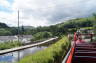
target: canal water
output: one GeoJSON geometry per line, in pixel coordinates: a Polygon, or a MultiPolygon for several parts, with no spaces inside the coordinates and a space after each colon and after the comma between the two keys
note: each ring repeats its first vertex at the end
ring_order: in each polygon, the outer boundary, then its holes
{"type": "Polygon", "coordinates": [[[21,59],[25,56],[27,56],[27,55],[35,53],[48,47],[49,46],[36,46],[34,47],[22,50],[9,53],[1,55],[0,56],[0,63],[15,63],[21,59]]]}

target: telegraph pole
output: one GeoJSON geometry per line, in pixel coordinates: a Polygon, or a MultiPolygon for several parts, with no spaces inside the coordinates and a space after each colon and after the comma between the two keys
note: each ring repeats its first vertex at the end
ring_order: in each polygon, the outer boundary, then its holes
{"type": "MultiPolygon", "coordinates": [[[[19,38],[20,34],[19,33],[19,9],[18,12],[18,41],[19,43],[19,38]]],[[[20,51],[18,51],[18,62],[20,59],[20,51]]]]}
{"type": "Polygon", "coordinates": [[[19,9],[18,11],[18,43],[19,41],[19,9]]]}

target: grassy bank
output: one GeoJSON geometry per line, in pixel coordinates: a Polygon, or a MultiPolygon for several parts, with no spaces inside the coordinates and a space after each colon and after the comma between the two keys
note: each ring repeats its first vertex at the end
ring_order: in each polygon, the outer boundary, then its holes
{"type": "Polygon", "coordinates": [[[12,48],[17,47],[22,45],[21,42],[16,41],[12,42],[14,41],[12,41],[8,42],[0,43],[0,50],[2,50],[12,48]]]}
{"type": "Polygon", "coordinates": [[[69,43],[69,41],[67,37],[62,37],[62,39],[61,39],[57,42],[54,44],[50,46],[46,49],[44,50],[31,55],[29,55],[20,60],[18,63],[60,63],[62,59],[66,53],[68,49],[69,43]]]}

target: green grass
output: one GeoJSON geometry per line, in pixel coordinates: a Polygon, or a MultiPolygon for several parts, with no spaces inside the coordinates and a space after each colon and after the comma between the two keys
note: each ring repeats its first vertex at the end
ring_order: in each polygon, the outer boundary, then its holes
{"type": "Polygon", "coordinates": [[[17,47],[22,45],[21,42],[15,41],[12,41],[8,42],[0,43],[0,50],[9,49],[10,48],[17,47]]]}
{"type": "Polygon", "coordinates": [[[46,49],[42,51],[40,51],[34,54],[29,55],[20,60],[18,63],[60,63],[62,59],[65,55],[69,47],[69,43],[70,45],[68,38],[64,36],[64,37],[54,44],[50,46],[46,49]]]}
{"type": "Polygon", "coordinates": [[[79,28],[82,29],[93,29],[93,27],[81,27],[83,28],[79,28]]]}
{"type": "MultiPolygon", "coordinates": [[[[93,27],[80,27],[80,29],[93,29],[93,27]]],[[[76,28],[72,28],[68,29],[69,31],[74,30],[76,30],[76,28]]]]}

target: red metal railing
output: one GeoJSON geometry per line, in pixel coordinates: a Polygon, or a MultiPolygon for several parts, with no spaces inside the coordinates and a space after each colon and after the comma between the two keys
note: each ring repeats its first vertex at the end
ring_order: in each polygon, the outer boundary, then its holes
{"type": "Polygon", "coordinates": [[[70,49],[62,62],[63,63],[71,63],[72,62],[72,58],[74,53],[75,47],[75,42],[72,42],[71,48],[70,49]]]}
{"type": "MultiPolygon", "coordinates": [[[[72,63],[72,61],[76,47],[76,40],[74,40],[72,43],[71,47],[64,59],[62,63],[72,63]]],[[[95,36],[96,34],[79,34],[79,36],[86,35],[84,36],[89,35],[91,39],[92,42],[93,38],[92,40],[93,36],[95,36]]],[[[75,36],[74,39],[76,39],[79,38],[75,36]]],[[[89,46],[89,45],[88,44],[88,46],[89,46]]],[[[92,45],[92,47],[93,47],[93,46],[92,45]]]]}

